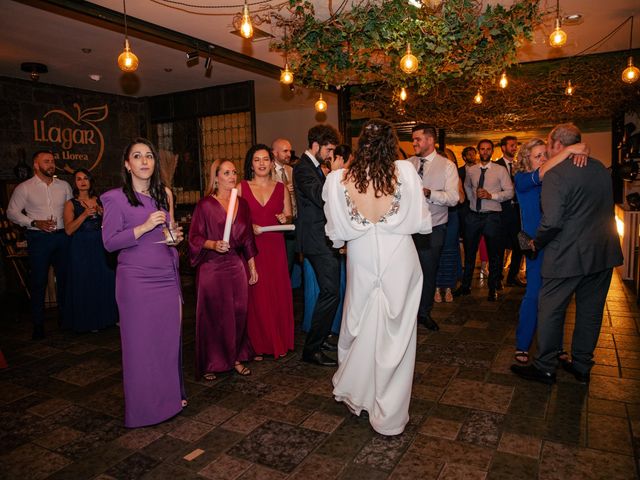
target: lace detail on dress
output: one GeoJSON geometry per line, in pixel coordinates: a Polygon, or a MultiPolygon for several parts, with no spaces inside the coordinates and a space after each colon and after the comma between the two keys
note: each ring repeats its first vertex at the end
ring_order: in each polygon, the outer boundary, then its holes
{"type": "MultiPolygon", "coordinates": [[[[364,226],[371,224],[369,220],[362,216],[353,202],[346,188],[345,187],[344,191],[348,212],[351,221],[364,226]]],[[[401,183],[397,181],[395,188],[391,205],[389,209],[378,221],[378,223],[387,223],[388,219],[399,211],[401,195],[401,191],[400,189],[401,183]]]]}

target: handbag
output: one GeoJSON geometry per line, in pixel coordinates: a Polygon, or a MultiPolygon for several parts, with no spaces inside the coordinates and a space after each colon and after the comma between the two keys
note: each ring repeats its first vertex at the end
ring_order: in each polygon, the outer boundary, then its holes
{"type": "Polygon", "coordinates": [[[519,246],[521,251],[527,258],[534,259],[537,257],[537,250],[533,250],[531,243],[532,237],[525,232],[526,231],[521,230],[517,235],[519,246]]]}

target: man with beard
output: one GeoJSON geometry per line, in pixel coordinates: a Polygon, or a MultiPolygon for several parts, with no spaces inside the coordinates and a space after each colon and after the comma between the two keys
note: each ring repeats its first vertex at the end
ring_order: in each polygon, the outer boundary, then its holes
{"type": "Polygon", "coordinates": [[[18,185],[13,192],[7,210],[7,216],[13,223],[27,228],[26,234],[31,274],[30,288],[32,317],[34,327],[32,339],[44,339],[44,304],[49,268],[53,264],[56,277],[57,302],[60,315],[63,309],[68,258],[68,238],[64,231],[63,214],[65,202],[73,197],[70,184],[55,177],[55,161],[51,151],[41,150],[33,154],[34,176],[18,185]]]}
{"type": "Polygon", "coordinates": [[[326,161],[332,161],[334,148],[339,144],[339,133],[330,125],[318,125],[311,128],[308,133],[308,148],[293,169],[294,185],[297,206],[296,233],[298,248],[310,262],[316,276],[320,292],[314,310],[309,331],[306,338],[302,357],[304,361],[324,366],[336,366],[337,362],[325,354],[323,350],[335,351],[336,347],[326,340],[339,304],[340,296],[340,256],[337,250],[333,249],[325,233],[326,219],[323,208],[322,192],[325,179],[325,175],[321,167],[326,161]]]}
{"type": "Polygon", "coordinates": [[[436,279],[442,248],[444,244],[448,220],[448,207],[457,205],[459,198],[458,186],[459,180],[455,164],[436,152],[435,146],[436,134],[436,128],[422,124],[417,124],[412,129],[412,139],[415,155],[408,159],[415,168],[422,181],[423,191],[431,213],[433,230],[429,235],[414,234],[413,238],[423,273],[423,285],[418,314],[418,322],[431,330],[439,330],[439,326],[431,317],[436,287],[436,279]]]}
{"type": "Polygon", "coordinates": [[[464,184],[466,195],[470,203],[470,210],[465,220],[465,265],[462,283],[453,295],[468,295],[471,291],[471,284],[480,237],[484,234],[489,257],[489,278],[488,282],[489,290],[488,301],[497,301],[497,290],[500,273],[499,250],[502,232],[501,217],[501,202],[511,199],[514,194],[514,188],[506,168],[491,162],[491,158],[493,151],[493,141],[483,138],[478,144],[477,148],[481,162],[468,169],[464,184]]]}
{"type": "MultiPolygon", "coordinates": [[[[520,210],[516,195],[512,199],[504,201],[501,205],[502,209],[503,239],[500,249],[499,257],[500,263],[500,277],[499,288],[502,281],[502,274],[504,263],[505,252],[507,249],[511,250],[511,261],[507,278],[507,285],[523,287],[527,285],[518,278],[522,256],[522,252],[519,246],[517,235],[521,229],[520,210]]],[[[500,145],[503,156],[494,163],[501,165],[506,168],[509,173],[512,183],[514,180],[514,159],[518,148],[517,137],[510,135],[501,138],[500,145]]]]}
{"type": "MultiPolygon", "coordinates": [[[[290,164],[291,160],[291,144],[287,139],[279,138],[272,142],[272,151],[275,159],[274,172],[274,176],[276,180],[282,182],[286,187],[291,199],[292,209],[294,220],[297,215],[297,208],[293,183],[293,170],[290,164]]],[[[289,274],[291,273],[295,259],[295,249],[296,237],[295,232],[285,232],[284,236],[286,249],[289,274]]]]}

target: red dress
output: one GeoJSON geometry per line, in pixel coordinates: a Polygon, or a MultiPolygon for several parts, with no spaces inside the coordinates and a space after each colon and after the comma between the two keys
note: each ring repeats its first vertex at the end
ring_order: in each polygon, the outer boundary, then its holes
{"type": "MultiPolygon", "coordinates": [[[[255,241],[259,253],[254,257],[259,281],[249,288],[249,299],[247,325],[249,338],[256,354],[269,354],[278,357],[294,349],[294,323],[291,286],[289,277],[283,232],[267,232],[256,236],[255,241]]],[[[278,182],[271,196],[264,206],[255,198],[247,181],[242,181],[242,196],[248,203],[253,223],[260,226],[277,225],[276,215],[284,211],[284,185],[278,182]]]]}

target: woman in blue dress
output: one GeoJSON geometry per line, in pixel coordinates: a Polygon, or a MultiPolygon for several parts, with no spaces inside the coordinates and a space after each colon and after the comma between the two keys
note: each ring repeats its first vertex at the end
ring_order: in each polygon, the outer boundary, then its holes
{"type": "Polygon", "coordinates": [[[70,254],[65,305],[64,326],[78,332],[97,331],[115,324],[118,317],[115,296],[115,271],[109,266],[107,254],[103,246],[101,234],[102,220],[102,208],[93,187],[93,178],[87,169],[80,169],[75,172],[72,187],[74,198],[66,202],[64,212],[64,226],[66,234],[70,236],[70,254]]]}
{"type": "MultiPolygon", "coordinates": [[[[521,212],[522,228],[530,237],[534,238],[541,219],[540,199],[542,187],[542,181],[546,172],[568,158],[573,157],[574,165],[583,166],[586,162],[586,157],[589,152],[585,144],[579,144],[571,145],[555,156],[547,160],[546,144],[542,139],[533,138],[521,147],[518,152],[515,170],[515,189],[521,212]]],[[[539,251],[536,258],[526,258],[526,269],[527,285],[525,295],[520,306],[518,326],[516,332],[516,349],[514,357],[516,362],[524,364],[529,361],[529,350],[537,326],[538,300],[542,280],[541,269],[544,251],[539,251]]],[[[559,356],[565,353],[559,351],[559,356]]]]}

